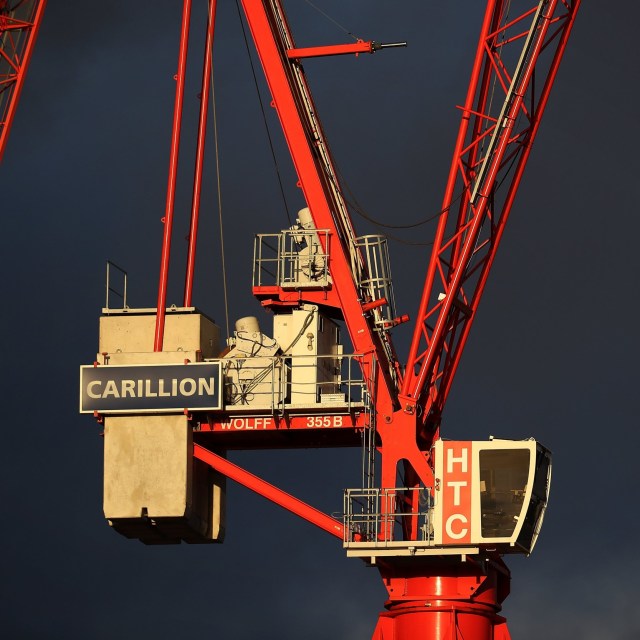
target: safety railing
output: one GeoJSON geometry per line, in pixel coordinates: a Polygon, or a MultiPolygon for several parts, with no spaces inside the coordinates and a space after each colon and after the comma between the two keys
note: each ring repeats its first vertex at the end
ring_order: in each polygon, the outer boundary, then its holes
{"type": "Polygon", "coordinates": [[[108,260],[106,264],[106,292],[105,309],[110,310],[110,294],[113,294],[122,300],[122,309],[127,309],[127,285],[128,275],[126,271],[113,262],[108,260]],[[121,289],[116,289],[112,284],[112,271],[115,271],[121,276],[121,289]]]}
{"type": "Polygon", "coordinates": [[[325,287],[330,283],[328,264],[329,230],[308,230],[297,229],[283,231],[277,234],[258,234],[255,239],[254,246],[253,287],[276,286],[284,288],[302,288],[325,287]]]}
{"type": "Polygon", "coordinates": [[[344,496],[344,543],[346,547],[361,545],[377,547],[385,547],[393,542],[402,540],[402,524],[409,519],[415,519],[418,535],[418,541],[429,546],[433,538],[433,528],[432,521],[433,503],[430,490],[427,488],[411,487],[384,488],[346,489],[344,496]],[[410,505],[418,505],[411,509],[410,505]]]}
{"type": "Polygon", "coordinates": [[[231,358],[218,359],[222,364],[225,409],[240,408],[267,409],[280,412],[292,408],[300,407],[323,409],[331,407],[344,411],[363,408],[365,399],[365,384],[360,365],[361,356],[352,354],[311,356],[290,356],[231,358]]]}
{"type": "Polygon", "coordinates": [[[395,304],[387,239],[381,235],[366,235],[356,239],[357,247],[363,258],[366,270],[360,275],[358,284],[364,299],[369,301],[386,300],[386,304],[374,309],[373,314],[376,325],[382,328],[389,328],[392,324],[395,314],[395,304]]]}

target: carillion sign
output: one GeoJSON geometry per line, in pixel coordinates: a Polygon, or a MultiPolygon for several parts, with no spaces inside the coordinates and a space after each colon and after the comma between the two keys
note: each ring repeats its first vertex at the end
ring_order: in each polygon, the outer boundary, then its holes
{"type": "Polygon", "coordinates": [[[209,362],[205,363],[119,366],[81,366],[80,375],[80,413],[125,413],[181,411],[186,408],[194,410],[220,410],[222,406],[222,379],[220,362],[209,362]]]}

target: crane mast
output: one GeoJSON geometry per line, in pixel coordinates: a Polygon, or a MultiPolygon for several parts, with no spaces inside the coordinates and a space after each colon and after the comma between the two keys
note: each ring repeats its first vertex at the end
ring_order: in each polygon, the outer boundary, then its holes
{"type": "Polygon", "coordinates": [[[217,0],[206,0],[208,18],[183,308],[167,307],[168,278],[192,0],[184,0],[157,308],[151,309],[112,308],[109,303],[110,282],[101,320],[99,349],[94,364],[81,367],[81,412],[94,415],[105,427],[105,515],[115,531],[148,544],[223,542],[224,534],[225,477],[236,481],[338,538],[348,554],[378,568],[389,596],[374,632],[374,640],[418,638],[510,639],[505,619],[498,614],[509,591],[510,574],[502,558],[507,553],[530,553],[538,537],[548,498],[551,469],[551,453],[535,440],[445,441],[439,436],[443,411],[579,7],[581,0],[488,0],[434,240],[406,365],[400,364],[390,331],[409,316],[396,316],[386,240],[380,236],[357,236],[302,64],[309,57],[369,53],[406,43],[379,44],[374,41],[311,47],[297,46],[280,0],[240,0],[296,172],[303,205],[293,226],[274,233],[256,234],[252,293],[273,316],[273,333],[263,331],[255,317],[240,318],[224,348],[217,325],[191,304],[217,0]],[[227,459],[233,450],[362,446],[366,469],[360,487],[345,490],[343,519],[329,516],[227,459]],[[339,336],[343,323],[349,336],[351,352],[339,336]]]}

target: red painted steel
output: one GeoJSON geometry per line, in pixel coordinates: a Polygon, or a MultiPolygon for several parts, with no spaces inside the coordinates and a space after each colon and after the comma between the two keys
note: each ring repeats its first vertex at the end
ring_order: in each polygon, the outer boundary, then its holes
{"type": "Polygon", "coordinates": [[[188,240],[188,247],[183,306],[189,308],[192,304],[192,299],[195,262],[201,195],[208,110],[212,78],[212,58],[217,0],[209,0],[208,7],[208,16],[203,69],[200,97],[201,102],[198,127],[196,157],[192,201],[191,219],[188,240]]]}
{"type": "Polygon", "coordinates": [[[0,0],[0,160],[2,160],[29,64],[42,20],[47,0],[33,0],[10,5],[6,0],[0,0]]]}
{"type": "MultiPolygon", "coordinates": [[[[330,257],[331,286],[325,291],[286,292],[275,286],[254,289],[264,306],[285,307],[309,302],[339,311],[348,329],[355,352],[362,354],[361,365],[375,408],[382,489],[396,486],[399,463],[403,466],[405,487],[435,486],[430,449],[439,432],[440,418],[543,115],[581,0],[529,0],[516,11],[509,0],[488,0],[456,144],[404,377],[388,333],[374,326],[370,313],[387,301],[366,299],[357,282],[366,269],[317,112],[299,61],[305,58],[374,52],[379,46],[372,42],[304,48],[296,48],[280,0],[241,0],[307,205],[317,228],[329,230],[330,243],[321,235],[322,248],[330,257]]],[[[379,557],[377,565],[389,596],[374,632],[374,640],[404,640],[408,638],[510,640],[505,619],[498,614],[509,591],[510,573],[498,555],[470,557],[379,557]]],[[[0,159],[3,154],[46,3],[42,0],[25,1],[12,5],[0,0],[0,159]]],[[[154,351],[162,350],[192,0],[183,0],[183,8],[154,341],[154,351]]],[[[367,413],[354,411],[347,415],[217,416],[202,424],[198,437],[213,437],[229,431],[280,433],[317,432],[353,435],[371,427],[367,413]]],[[[336,537],[344,539],[344,524],[196,443],[193,455],[227,476],[336,537]]],[[[208,0],[208,16],[184,298],[184,305],[191,307],[211,73],[216,0],[208,0]]],[[[405,541],[417,540],[417,525],[407,516],[404,529],[405,541]]],[[[403,315],[389,324],[407,321],[403,315]]],[[[330,435],[326,446],[336,446],[330,435]]]]}
{"type": "Polygon", "coordinates": [[[201,424],[201,432],[236,432],[271,431],[285,430],[288,432],[300,430],[304,431],[317,430],[324,432],[339,429],[356,429],[361,430],[367,426],[367,416],[362,410],[349,414],[328,413],[312,415],[288,415],[284,416],[276,415],[251,416],[235,415],[211,415],[210,422],[201,424]]]}
{"type": "Polygon", "coordinates": [[[287,510],[342,540],[344,536],[344,527],[342,523],[243,469],[214,453],[195,443],[194,448],[194,457],[203,461],[227,477],[241,484],[287,510]]]}
{"type": "MultiPolygon", "coordinates": [[[[322,250],[329,255],[330,285],[323,289],[287,291],[275,286],[253,288],[257,298],[276,311],[306,303],[318,304],[329,314],[344,319],[355,352],[361,354],[361,366],[375,410],[376,447],[381,459],[380,488],[398,487],[398,470],[402,470],[405,487],[436,487],[430,449],[439,432],[440,418],[545,107],[581,0],[528,0],[515,16],[509,0],[488,0],[439,221],[404,376],[388,333],[375,326],[371,313],[386,301],[366,298],[358,284],[366,269],[328,147],[300,62],[301,58],[374,51],[374,43],[296,49],[280,0],[241,0],[299,181],[316,228],[329,230],[329,241],[321,233],[322,250]]],[[[374,640],[403,640],[420,637],[436,639],[510,640],[505,619],[498,614],[509,591],[509,571],[497,554],[471,558],[426,556],[382,557],[375,560],[390,597],[374,633],[374,640]]],[[[202,446],[249,448],[252,437],[263,446],[353,446],[355,436],[370,428],[370,416],[362,411],[344,415],[276,415],[266,412],[262,415],[193,416],[200,424],[193,455],[229,477],[342,540],[345,532],[341,523],[202,446]]],[[[164,316],[189,25],[190,1],[184,0],[179,64],[154,348],[161,351],[164,316]]],[[[206,120],[206,106],[213,24],[208,25],[184,304],[191,305],[206,120]]],[[[418,540],[417,518],[408,514],[402,519],[405,542],[418,540]]],[[[388,522],[380,533],[386,540],[394,525],[388,522]]],[[[418,491],[403,497],[406,504],[418,499],[418,491]]],[[[390,325],[406,321],[407,316],[399,316],[390,325]]]]}
{"type": "Polygon", "coordinates": [[[171,143],[170,160],[165,215],[163,219],[164,226],[158,292],[156,321],[154,343],[154,352],[162,351],[163,345],[167,291],[175,199],[181,128],[189,37],[189,32],[192,0],[184,0],[182,17],[178,67],[176,77],[176,90],[171,143]]]}
{"type": "Polygon", "coordinates": [[[204,446],[215,447],[229,451],[240,450],[291,449],[303,449],[361,447],[370,425],[371,415],[362,408],[353,407],[351,413],[336,413],[336,408],[324,407],[324,414],[319,411],[323,408],[315,409],[316,414],[296,413],[287,410],[281,414],[264,413],[260,415],[248,415],[241,413],[210,414],[206,416],[194,415],[194,419],[198,421],[197,441],[204,446]]]}
{"type": "Polygon", "coordinates": [[[580,3],[551,0],[543,3],[531,2],[507,20],[507,2],[489,2],[487,8],[455,149],[430,263],[428,270],[400,397],[405,410],[413,411],[418,407],[424,412],[420,423],[430,440],[437,437],[440,417],[492,264],[569,35],[580,3]],[[542,87],[541,93],[534,94],[534,71],[536,87],[542,87]],[[533,19],[536,23],[529,37],[529,25],[533,19]],[[526,49],[521,59],[519,54],[524,44],[526,49]]]}
{"type": "Polygon", "coordinates": [[[301,290],[289,291],[276,286],[261,286],[252,288],[254,296],[259,299],[262,305],[267,308],[272,308],[294,306],[299,306],[302,302],[340,309],[340,300],[335,289],[307,290],[304,291],[304,298],[301,290]]]}
{"type": "Polygon", "coordinates": [[[470,558],[435,558],[427,562],[417,560],[412,563],[381,560],[378,567],[389,596],[374,632],[372,640],[413,640],[419,638],[434,640],[506,640],[510,638],[505,619],[499,615],[501,604],[508,595],[510,587],[510,572],[498,556],[478,560],[470,558]]]}
{"type": "MultiPolygon", "coordinates": [[[[391,340],[372,326],[366,316],[381,302],[360,297],[357,278],[363,262],[355,243],[355,234],[310,93],[300,67],[301,58],[371,51],[371,43],[302,49],[296,48],[279,0],[241,0],[304,195],[316,227],[330,230],[331,246],[322,247],[330,256],[329,267],[333,285],[329,290],[285,292],[277,287],[253,288],[263,305],[278,308],[310,302],[341,311],[355,351],[364,354],[364,371],[376,409],[382,488],[395,487],[400,462],[404,472],[405,487],[436,486],[429,449],[439,433],[440,416],[474,317],[580,3],[551,0],[530,3],[514,17],[507,18],[508,1],[488,0],[439,222],[405,374],[401,375],[391,340]],[[534,71],[541,91],[534,92],[534,71]],[[399,391],[394,380],[403,380],[399,391]]],[[[374,633],[374,640],[426,637],[437,639],[509,640],[506,622],[498,613],[509,590],[509,571],[498,556],[486,559],[438,558],[418,559],[380,558],[377,565],[390,595],[374,633]]],[[[196,444],[195,455],[219,471],[340,538],[344,533],[333,519],[196,444]]],[[[236,430],[249,437],[259,432],[302,431],[308,416],[289,417],[286,424],[277,416],[212,420],[202,426],[201,438],[236,430]]],[[[416,518],[406,518],[404,529],[405,541],[418,539],[416,518]]]]}
{"type": "MultiPolygon", "coordinates": [[[[243,0],[242,4],[265,74],[273,99],[273,105],[278,115],[306,202],[317,229],[330,229],[331,247],[329,268],[342,312],[355,352],[368,355],[363,367],[366,380],[376,380],[375,396],[379,407],[389,414],[395,402],[396,388],[389,354],[388,335],[380,336],[362,312],[362,304],[355,280],[353,263],[361,267],[361,257],[355,246],[355,235],[317,112],[304,76],[288,59],[286,52],[296,48],[280,1],[243,0]],[[376,361],[379,366],[379,375],[375,375],[376,361]]],[[[320,240],[326,253],[325,239],[321,234],[320,240]]],[[[306,300],[304,291],[300,293],[300,300],[306,300]]]]}
{"type": "Polygon", "coordinates": [[[340,55],[344,55],[364,53],[375,53],[374,42],[359,41],[355,43],[349,44],[322,46],[303,48],[295,48],[287,50],[287,57],[290,59],[298,59],[316,57],[322,57],[340,55]]]}

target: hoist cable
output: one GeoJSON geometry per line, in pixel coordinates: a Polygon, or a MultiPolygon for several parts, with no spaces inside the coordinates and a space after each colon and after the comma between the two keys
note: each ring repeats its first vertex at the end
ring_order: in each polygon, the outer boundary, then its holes
{"type": "MultiPolygon", "coordinates": [[[[361,217],[378,227],[388,229],[409,229],[421,226],[437,219],[449,211],[454,204],[461,198],[465,191],[464,189],[445,207],[438,212],[418,222],[405,225],[395,225],[387,224],[373,218],[365,212],[364,208],[359,204],[347,182],[337,166],[335,165],[339,184],[335,185],[342,194],[343,198],[350,208],[361,217]],[[343,194],[346,189],[351,198],[349,199],[343,194]]],[[[434,242],[410,242],[387,233],[386,237],[396,242],[412,246],[431,246],[434,242]]]]}
{"type": "Polygon", "coordinates": [[[256,73],[252,57],[250,51],[248,40],[238,0],[236,0],[236,7],[243,35],[244,42],[252,73],[255,87],[263,119],[276,174],[289,226],[293,225],[287,201],[280,171],[275,152],[273,141],[271,135],[265,110],[260,91],[256,73]]]}
{"type": "MultiPolygon", "coordinates": [[[[448,212],[453,205],[461,198],[465,190],[463,189],[451,202],[450,204],[442,209],[438,212],[427,217],[417,222],[401,225],[388,224],[375,219],[368,214],[364,210],[355,199],[348,201],[354,212],[364,219],[378,227],[392,229],[413,229],[438,219],[441,216],[448,212]]],[[[351,197],[353,195],[351,191],[342,178],[341,179],[351,197]]]]}
{"type": "MultiPolygon", "coordinates": [[[[349,194],[353,198],[353,202],[345,197],[345,200],[352,210],[360,216],[376,226],[384,228],[397,229],[403,229],[414,228],[435,220],[449,211],[455,203],[459,201],[465,193],[469,191],[468,187],[462,189],[458,195],[453,198],[449,204],[438,212],[430,216],[419,222],[407,225],[394,225],[386,224],[376,220],[367,214],[357,201],[347,182],[338,170],[336,170],[340,180],[341,185],[349,194]]],[[[403,239],[386,232],[385,237],[400,244],[411,246],[432,246],[434,241],[424,242],[414,242],[403,239]]],[[[512,170],[520,153],[516,153],[510,163],[500,180],[494,188],[494,192],[497,192],[512,170]]],[[[454,236],[451,236],[445,241],[447,242],[454,236]]]]}
{"type": "Polygon", "coordinates": [[[327,13],[321,9],[310,0],[305,0],[305,2],[319,13],[324,17],[335,25],[341,30],[358,42],[359,38],[327,13]]]}

